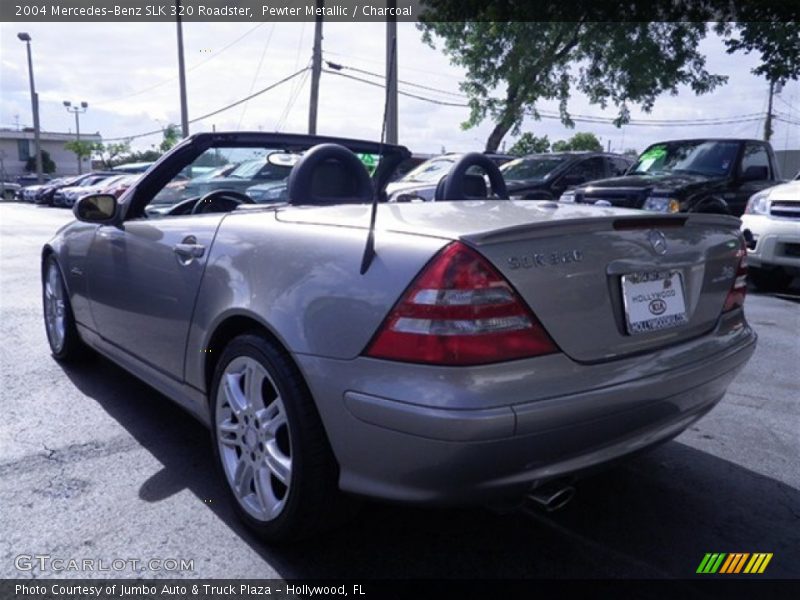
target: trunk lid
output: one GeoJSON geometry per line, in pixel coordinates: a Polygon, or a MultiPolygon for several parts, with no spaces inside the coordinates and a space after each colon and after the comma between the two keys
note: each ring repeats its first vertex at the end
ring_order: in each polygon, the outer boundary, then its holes
{"type": "Polygon", "coordinates": [[[640,213],[634,216],[599,217],[555,224],[524,225],[486,235],[467,236],[463,238],[492,262],[518,291],[559,347],[570,357],[581,362],[600,362],[681,342],[706,333],[716,325],[736,274],[740,244],[737,219],[714,215],[655,216],[640,213]]]}

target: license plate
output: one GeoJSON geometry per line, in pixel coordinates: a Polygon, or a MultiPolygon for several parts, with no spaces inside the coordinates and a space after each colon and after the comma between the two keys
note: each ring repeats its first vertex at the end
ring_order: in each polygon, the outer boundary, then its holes
{"type": "Polygon", "coordinates": [[[646,333],[679,326],[687,323],[682,277],[678,271],[668,271],[664,272],[641,272],[622,275],[622,288],[628,332],[632,334],[646,333]]]}

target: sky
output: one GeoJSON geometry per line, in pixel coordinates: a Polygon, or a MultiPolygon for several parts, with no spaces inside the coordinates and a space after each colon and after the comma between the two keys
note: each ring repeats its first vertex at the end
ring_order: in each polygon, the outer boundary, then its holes
{"type": "MultiPolygon", "coordinates": [[[[88,112],[81,115],[81,132],[98,132],[106,139],[131,136],[180,122],[175,24],[169,23],[1,23],[0,28],[0,127],[29,126],[32,122],[25,46],[15,35],[21,30],[31,34],[35,81],[40,100],[40,118],[43,131],[74,132],[74,116],[66,112],[62,101],[89,102],[88,112]]],[[[186,62],[189,119],[201,116],[256,92],[305,67],[311,60],[314,23],[183,23],[186,62]]],[[[701,45],[710,72],[729,76],[728,83],[709,94],[698,96],[683,87],[677,96],[662,95],[649,115],[633,107],[632,119],[706,119],[766,112],[768,83],[749,72],[759,63],[757,55],[727,55],[720,40],[712,34],[701,45]]],[[[401,96],[399,102],[399,142],[417,153],[481,150],[493,125],[488,121],[465,131],[460,125],[468,116],[467,108],[441,105],[401,96]]],[[[190,131],[250,130],[307,132],[310,76],[300,76],[241,105],[190,126],[190,131]]],[[[580,122],[571,130],[556,120],[526,120],[523,130],[555,140],[568,138],[578,131],[591,131],[615,152],[630,148],[641,151],[652,142],[683,137],[762,137],[764,121],[712,126],[624,126],[580,122]]],[[[320,86],[318,133],[370,139],[380,138],[384,102],[381,88],[323,73],[320,86]]],[[[400,89],[448,102],[463,103],[459,88],[464,70],[452,65],[440,49],[427,46],[412,23],[398,23],[398,72],[400,89]],[[439,92],[409,85],[433,87],[439,92]]],[[[323,59],[383,75],[385,56],[385,23],[324,23],[323,59]]],[[[800,121],[800,83],[791,81],[776,98],[774,108],[800,121]]],[[[773,143],[776,149],[800,149],[800,126],[775,121],[773,143]]],[[[615,117],[615,108],[601,109],[576,92],[569,104],[572,114],[615,117]]],[[[160,133],[132,141],[134,149],[145,149],[161,141],[160,133]]],[[[556,102],[543,102],[539,109],[557,111],[556,102]]],[[[505,141],[508,148],[515,140],[509,134],[505,141]]]]}

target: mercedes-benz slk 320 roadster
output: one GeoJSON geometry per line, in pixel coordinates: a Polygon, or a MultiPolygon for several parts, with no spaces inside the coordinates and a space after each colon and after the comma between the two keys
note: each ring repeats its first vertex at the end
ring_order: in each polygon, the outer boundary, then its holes
{"type": "Polygon", "coordinates": [[[399,146],[333,138],[254,133],[195,134],[175,147],[119,198],[92,194],[73,207],[77,220],[61,229],[41,252],[45,327],[54,358],[75,361],[90,348],[114,361],[209,425],[217,461],[240,517],[269,540],[297,539],[337,521],[357,495],[424,504],[505,504],[584,471],[670,439],[711,410],[755,349],[756,336],[745,319],[746,252],[736,218],[704,214],[658,215],[632,210],[509,199],[496,165],[478,153],[463,156],[443,182],[443,203],[385,203],[384,186],[409,151],[399,146]],[[159,194],[171,183],[228,163],[254,161],[291,166],[283,203],[258,204],[240,190],[213,189],[200,197],[177,198],[167,209],[159,194]],[[491,189],[484,200],[462,200],[466,173],[483,168],[491,189]],[[370,178],[363,156],[378,165],[370,178]]]}

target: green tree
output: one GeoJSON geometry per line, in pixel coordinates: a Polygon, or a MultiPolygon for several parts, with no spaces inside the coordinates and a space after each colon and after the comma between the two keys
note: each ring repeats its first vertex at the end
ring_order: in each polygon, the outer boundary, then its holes
{"type": "MultiPolygon", "coordinates": [[[[43,150],[41,151],[42,161],[42,168],[43,172],[49,174],[54,173],[56,169],[56,165],[47,151],[43,150]]],[[[28,158],[25,165],[25,172],[36,172],[36,159],[35,155],[28,158]]]]}
{"type": "Polygon", "coordinates": [[[97,144],[95,150],[95,154],[102,162],[105,168],[109,169],[128,160],[127,155],[131,153],[129,140],[117,143],[97,144]]]}
{"type": "Polygon", "coordinates": [[[509,153],[516,156],[523,156],[531,154],[545,153],[550,151],[550,142],[547,135],[539,137],[530,132],[526,132],[520,137],[510,149],[509,153]]]}
{"type": "Polygon", "coordinates": [[[552,148],[554,152],[577,151],[589,151],[602,152],[603,148],[601,143],[593,133],[583,132],[578,132],[568,140],[560,140],[553,143],[552,148]]]}
{"type": "Polygon", "coordinates": [[[800,77],[800,27],[800,6],[795,2],[754,2],[653,0],[637,3],[615,0],[599,3],[565,1],[547,6],[547,22],[541,22],[541,7],[538,3],[509,0],[422,0],[421,25],[424,40],[433,46],[439,43],[452,62],[467,71],[462,88],[469,98],[470,116],[462,125],[468,129],[489,118],[495,125],[486,143],[487,150],[495,150],[508,131],[517,134],[525,116],[538,118],[537,102],[557,99],[563,123],[573,126],[567,107],[570,94],[579,90],[594,104],[618,108],[617,126],[629,121],[629,107],[636,104],[649,113],[660,93],[676,93],[680,85],[688,85],[696,95],[708,92],[725,82],[727,78],[709,73],[698,45],[712,27],[721,36],[729,52],[759,53],[762,62],[753,72],[777,83],[800,77]],[[624,14],[626,22],[619,22],[619,14],[624,14]]]}
{"type": "Polygon", "coordinates": [[[98,143],[84,140],[73,140],[64,144],[65,149],[74,153],[82,162],[84,158],[88,158],[97,151],[102,145],[98,143]]]}
{"type": "Polygon", "coordinates": [[[163,139],[159,146],[159,150],[163,153],[169,150],[180,141],[180,131],[177,125],[169,123],[163,130],[163,139]]]}

